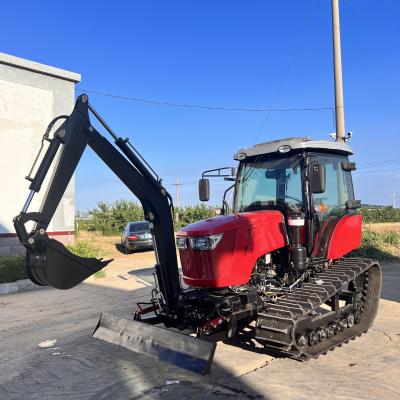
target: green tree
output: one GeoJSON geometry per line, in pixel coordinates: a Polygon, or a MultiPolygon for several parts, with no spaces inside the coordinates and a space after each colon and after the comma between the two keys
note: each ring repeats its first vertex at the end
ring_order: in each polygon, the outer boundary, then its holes
{"type": "Polygon", "coordinates": [[[372,223],[395,222],[400,222],[400,209],[391,207],[384,207],[382,208],[361,208],[359,212],[363,217],[363,223],[372,223]]]}
{"type": "Polygon", "coordinates": [[[103,202],[99,202],[96,208],[90,211],[90,214],[92,218],[92,224],[95,230],[102,232],[103,235],[116,235],[123,230],[128,222],[131,221],[143,220],[144,218],[142,207],[138,204],[132,201],[124,200],[118,200],[111,204],[103,202]]]}
{"type": "MultiPolygon", "coordinates": [[[[85,222],[83,226],[87,229],[94,230],[100,232],[104,235],[116,235],[123,230],[128,222],[143,220],[144,216],[142,206],[134,201],[122,200],[118,200],[113,203],[99,202],[97,206],[89,212],[91,219],[85,222]]],[[[174,210],[179,214],[179,221],[175,222],[175,229],[179,229],[182,227],[198,221],[212,217],[216,215],[216,207],[207,206],[203,204],[198,204],[200,205],[180,207],[174,210]]]]}

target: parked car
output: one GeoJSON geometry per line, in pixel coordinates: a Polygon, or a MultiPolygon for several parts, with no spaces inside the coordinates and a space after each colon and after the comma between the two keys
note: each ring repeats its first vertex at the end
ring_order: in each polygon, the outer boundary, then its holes
{"type": "Polygon", "coordinates": [[[150,230],[149,223],[146,221],[136,221],[134,222],[129,222],[126,226],[124,230],[121,235],[121,243],[124,247],[126,253],[128,254],[136,250],[143,249],[153,249],[153,243],[152,236],[150,230]]]}

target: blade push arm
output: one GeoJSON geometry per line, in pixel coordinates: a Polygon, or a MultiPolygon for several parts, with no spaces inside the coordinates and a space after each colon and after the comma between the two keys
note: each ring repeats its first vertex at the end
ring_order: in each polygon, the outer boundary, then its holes
{"type": "Polygon", "coordinates": [[[173,312],[176,308],[181,290],[175,246],[173,223],[171,211],[172,203],[171,197],[162,185],[159,178],[154,177],[154,172],[130,144],[128,140],[117,136],[89,104],[87,95],[80,95],[77,100],[73,112],[57,130],[30,185],[31,192],[22,211],[13,221],[19,239],[28,250],[27,265],[28,274],[34,282],[43,285],[49,285],[63,289],[71,288],[109,263],[101,260],[81,258],[70,253],[62,244],[47,236],[46,230],[51,220],[86,147],[89,146],[131,191],[140,201],[144,209],[145,219],[149,221],[153,236],[157,260],[156,271],[159,285],[169,312],[173,312]],[[27,210],[34,194],[39,191],[49,169],[59,150],[60,157],[39,212],[28,213],[27,210]],[[114,146],[90,124],[89,111],[99,120],[112,136],[118,149],[114,146]],[[29,234],[26,230],[25,223],[32,220],[37,224],[29,234]]]}

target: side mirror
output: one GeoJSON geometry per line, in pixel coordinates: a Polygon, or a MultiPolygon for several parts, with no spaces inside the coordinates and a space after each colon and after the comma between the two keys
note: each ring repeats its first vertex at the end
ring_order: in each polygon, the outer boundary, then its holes
{"type": "Polygon", "coordinates": [[[199,180],[199,197],[200,201],[208,201],[210,196],[210,188],[209,179],[205,178],[203,178],[199,180]]]}
{"type": "Polygon", "coordinates": [[[317,194],[326,192],[325,191],[326,181],[326,171],[325,166],[326,165],[315,162],[310,166],[309,171],[310,189],[313,194],[317,194]]]}
{"type": "Polygon", "coordinates": [[[346,203],[346,208],[349,210],[354,210],[358,209],[362,207],[361,200],[347,200],[346,203]]]}
{"type": "Polygon", "coordinates": [[[356,163],[354,162],[347,161],[343,161],[341,164],[342,170],[345,171],[355,171],[356,169],[356,163]]]}

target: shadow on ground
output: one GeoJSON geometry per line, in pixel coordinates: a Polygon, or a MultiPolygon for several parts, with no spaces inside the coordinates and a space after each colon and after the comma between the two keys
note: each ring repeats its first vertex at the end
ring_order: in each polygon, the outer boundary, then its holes
{"type": "MultiPolygon", "coordinates": [[[[131,290],[103,289],[97,280],[96,284],[85,283],[67,292],[53,289],[46,289],[6,296],[1,299],[12,304],[14,299],[17,303],[9,310],[9,314],[18,316],[15,321],[0,326],[0,334],[6,341],[7,351],[1,350],[2,362],[0,366],[0,399],[56,399],[60,398],[77,399],[179,399],[268,399],[268,396],[253,389],[216,362],[213,366],[213,375],[204,377],[152,359],[144,355],[92,338],[91,335],[99,317],[100,311],[106,311],[126,318],[130,316],[135,307],[136,301],[145,300],[150,290],[149,286],[131,290]],[[45,339],[57,339],[56,345],[40,348],[37,344],[45,339]],[[21,313],[30,309],[29,315],[21,319],[21,313]]],[[[142,276],[151,274],[152,267],[141,271],[142,276]]]]}
{"type": "Polygon", "coordinates": [[[130,253],[127,253],[125,246],[123,244],[118,242],[114,244],[116,249],[121,253],[124,254],[129,254],[142,253],[151,252],[154,250],[151,248],[145,249],[141,249],[135,250],[130,253]]]}
{"type": "Polygon", "coordinates": [[[384,299],[397,302],[400,302],[400,263],[381,262],[382,272],[382,278],[383,282],[381,294],[381,298],[384,299]]]}

